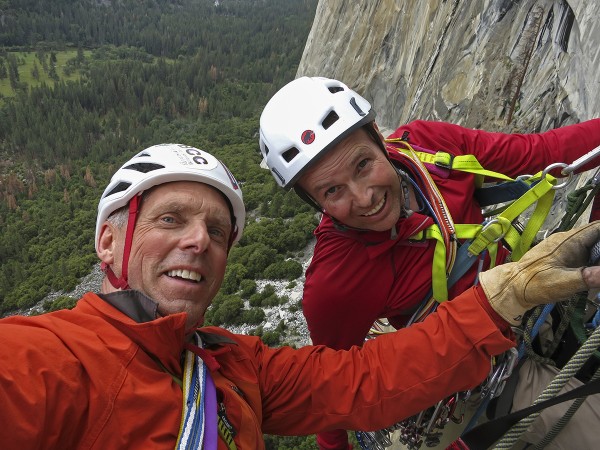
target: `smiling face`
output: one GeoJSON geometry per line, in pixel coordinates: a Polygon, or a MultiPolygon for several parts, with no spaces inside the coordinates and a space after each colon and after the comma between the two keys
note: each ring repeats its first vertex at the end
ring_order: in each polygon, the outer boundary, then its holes
{"type": "Polygon", "coordinates": [[[381,149],[366,130],[359,128],[334,147],[299,179],[298,184],[324,209],[326,213],[345,225],[356,228],[378,231],[390,230],[399,219],[401,211],[401,187],[398,175],[381,149]]]}
{"type": "MultiPolygon", "coordinates": [[[[188,312],[187,329],[203,324],[205,312],[220,287],[225,271],[228,249],[228,241],[231,234],[231,215],[226,201],[218,191],[202,183],[183,181],[159,185],[148,192],[143,201],[136,224],[129,261],[128,281],[131,288],[141,291],[158,303],[158,310],[163,315],[188,312]]],[[[111,250],[103,260],[111,265],[116,274],[120,274],[126,227],[115,228],[107,222],[103,227],[101,241],[106,246],[102,238],[113,234],[111,250]]]]}

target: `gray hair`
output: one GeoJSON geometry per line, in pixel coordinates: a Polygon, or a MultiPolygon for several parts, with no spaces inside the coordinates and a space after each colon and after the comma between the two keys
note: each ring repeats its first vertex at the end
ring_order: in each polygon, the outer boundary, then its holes
{"type": "MultiPolygon", "coordinates": [[[[128,220],[129,212],[129,204],[128,204],[112,212],[106,220],[114,226],[119,229],[123,227],[127,224],[128,220]]],[[[143,191],[141,195],[140,204],[146,199],[151,189],[143,191]]]]}
{"type": "Polygon", "coordinates": [[[118,209],[112,213],[107,219],[107,221],[117,228],[119,229],[125,226],[127,223],[129,212],[129,206],[127,205],[118,209]]]}

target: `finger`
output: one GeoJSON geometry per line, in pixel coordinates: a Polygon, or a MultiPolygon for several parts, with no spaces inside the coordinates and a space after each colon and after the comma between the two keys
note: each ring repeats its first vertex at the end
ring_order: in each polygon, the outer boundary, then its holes
{"type": "Polygon", "coordinates": [[[600,266],[594,266],[590,267],[585,267],[582,272],[583,279],[589,290],[590,289],[595,289],[600,288],[600,266]]]}

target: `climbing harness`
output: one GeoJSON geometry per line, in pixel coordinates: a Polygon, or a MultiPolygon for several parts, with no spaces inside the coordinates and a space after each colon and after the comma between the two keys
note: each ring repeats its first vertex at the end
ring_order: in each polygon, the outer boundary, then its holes
{"type": "MultiPolygon", "coordinates": [[[[418,179],[409,178],[413,188],[421,197],[426,208],[434,220],[433,225],[411,237],[412,240],[434,239],[435,243],[432,271],[432,288],[406,325],[421,321],[437,308],[439,303],[448,299],[448,289],[476,263],[480,273],[485,258],[489,256],[490,268],[494,266],[500,245],[509,248],[511,260],[516,261],[535,243],[555,200],[556,191],[569,185],[575,171],[600,154],[600,147],[570,164],[555,163],[535,175],[523,175],[515,179],[484,169],[473,155],[454,156],[442,151],[435,152],[412,145],[401,139],[386,140],[388,150],[395,151],[403,157],[401,161],[418,179]],[[457,170],[475,174],[475,198],[482,208],[484,222],[480,224],[455,224],[440,193],[431,177],[430,172],[457,170]],[[559,170],[567,178],[560,183],[549,172],[559,170]],[[496,179],[495,183],[484,183],[488,178],[496,179]]],[[[465,405],[473,392],[461,392],[442,400],[432,407],[383,430],[372,432],[356,432],[357,439],[364,450],[379,450],[391,445],[390,434],[399,430],[399,441],[411,450],[419,449],[424,443],[428,448],[438,445],[445,425],[451,421],[458,423],[463,422],[465,405]]],[[[492,399],[499,397],[526,350],[532,347],[531,341],[536,336],[543,318],[549,315],[555,305],[546,305],[545,309],[538,308],[537,322],[530,316],[531,322],[538,328],[525,330],[522,345],[492,359],[489,376],[479,387],[479,406],[465,429],[465,433],[472,429],[492,399]]],[[[558,227],[553,232],[571,229],[600,191],[600,168],[586,184],[568,195],[566,211],[558,227]]],[[[384,322],[377,320],[367,338],[373,338],[386,332],[384,322]]],[[[524,430],[518,427],[507,439],[512,439],[524,430]]],[[[564,325],[556,331],[562,336],[564,325]]],[[[598,215],[600,219],[600,200],[598,200],[598,215]]],[[[593,376],[600,378],[600,370],[593,376]]],[[[559,424],[554,434],[561,430],[559,424]]],[[[600,311],[596,314],[600,323],[600,311]]]]}
{"type": "MultiPolygon", "coordinates": [[[[432,296],[434,301],[441,302],[448,299],[448,280],[457,262],[458,249],[467,245],[466,252],[461,256],[458,271],[466,272],[465,264],[474,263],[477,257],[487,250],[493,267],[499,246],[503,244],[511,250],[511,259],[516,262],[531,247],[551,208],[556,190],[564,186],[567,182],[559,184],[549,172],[560,166],[552,165],[535,175],[524,175],[516,179],[483,168],[474,155],[463,155],[455,156],[443,151],[433,152],[410,144],[400,139],[386,140],[388,150],[393,151],[402,156],[401,164],[406,165],[418,180],[410,180],[416,192],[420,194],[435,223],[426,229],[412,236],[410,240],[419,241],[430,238],[436,241],[432,271],[432,296]],[[482,224],[455,224],[449,212],[444,200],[429,172],[446,172],[456,170],[475,174],[476,197],[482,209],[496,203],[505,203],[503,207],[484,214],[485,220],[482,224]],[[531,207],[535,208],[524,227],[516,220],[531,207]],[[502,181],[491,185],[484,185],[485,176],[502,181]]],[[[422,317],[415,317],[416,322],[431,311],[424,307],[422,317]]]]}

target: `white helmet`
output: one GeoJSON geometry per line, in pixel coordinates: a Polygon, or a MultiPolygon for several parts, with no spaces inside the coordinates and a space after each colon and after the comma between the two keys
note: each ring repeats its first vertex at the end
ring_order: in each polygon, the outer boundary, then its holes
{"type": "Polygon", "coordinates": [[[121,167],[113,176],[109,184],[106,188],[99,202],[95,241],[97,250],[100,230],[103,223],[113,212],[126,205],[136,195],[154,186],[175,181],[194,181],[204,183],[217,189],[228,199],[234,217],[232,245],[241,238],[245,220],[245,209],[241,189],[238,183],[226,166],[213,156],[206,152],[183,144],[160,144],[148,148],[138,153],[121,167]]]}
{"type": "Polygon", "coordinates": [[[331,148],[356,129],[374,120],[375,114],[368,101],[339,81],[321,77],[302,77],[289,83],[278,91],[265,106],[260,119],[260,134],[259,145],[264,160],[279,185],[285,188],[292,187],[304,170],[325,154],[327,150],[331,148]]]}

